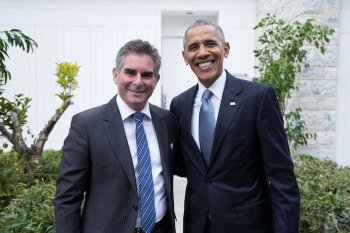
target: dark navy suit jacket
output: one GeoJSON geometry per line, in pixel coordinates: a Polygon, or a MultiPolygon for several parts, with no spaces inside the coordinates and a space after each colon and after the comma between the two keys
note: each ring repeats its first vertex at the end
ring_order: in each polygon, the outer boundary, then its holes
{"type": "Polygon", "coordinates": [[[184,233],[203,233],[207,219],[210,219],[212,226],[212,232],[223,233],[298,233],[299,223],[299,193],[294,171],[294,166],[291,158],[281,115],[273,88],[269,86],[238,79],[228,73],[219,111],[215,132],[213,147],[209,166],[207,167],[201,155],[200,150],[191,134],[191,118],[194,99],[198,89],[198,84],[173,99],[170,110],[176,115],[178,121],[182,154],[177,159],[176,172],[181,176],[186,176],[188,181],[185,198],[184,225],[184,233]]]}
{"type": "MultiPolygon", "coordinates": [[[[79,113],[73,117],[70,130],[62,149],[62,160],[57,182],[57,188],[55,200],[55,216],[57,233],[129,233],[134,232],[139,205],[139,201],[134,169],[122,121],[115,96],[107,104],[79,113]],[[81,204],[85,194],[85,202],[81,204]]],[[[150,110],[159,145],[167,200],[167,206],[172,222],[172,232],[175,233],[173,197],[173,162],[176,151],[177,131],[176,117],[168,111],[150,104],[150,110]]]]}

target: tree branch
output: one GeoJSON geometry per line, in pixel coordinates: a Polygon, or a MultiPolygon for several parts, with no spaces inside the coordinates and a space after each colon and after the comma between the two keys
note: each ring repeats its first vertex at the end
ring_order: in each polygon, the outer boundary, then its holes
{"type": "Polygon", "coordinates": [[[11,142],[11,135],[10,133],[6,128],[3,122],[0,122],[0,129],[1,135],[7,139],[7,140],[11,142]]]}
{"type": "Polygon", "coordinates": [[[70,100],[68,100],[64,102],[63,103],[58,110],[57,108],[55,113],[48,122],[47,124],[39,134],[38,138],[35,144],[34,145],[36,152],[40,154],[40,152],[42,152],[44,145],[48,138],[48,137],[55,125],[58,121],[65,111],[72,103],[70,100]]]}
{"type": "Polygon", "coordinates": [[[13,124],[13,132],[11,136],[11,142],[14,146],[14,147],[19,149],[17,150],[23,153],[23,155],[27,155],[28,148],[23,139],[22,132],[22,131],[17,113],[16,113],[12,111],[10,113],[11,120],[13,124]]]}

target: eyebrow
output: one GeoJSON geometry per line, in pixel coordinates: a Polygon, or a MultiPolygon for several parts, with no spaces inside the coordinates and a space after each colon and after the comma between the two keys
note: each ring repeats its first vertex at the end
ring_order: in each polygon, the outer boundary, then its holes
{"type": "Polygon", "coordinates": [[[129,68],[125,68],[124,71],[126,73],[132,73],[137,72],[133,69],[129,68]]]}
{"type": "Polygon", "coordinates": [[[205,43],[210,43],[215,42],[213,43],[218,43],[218,40],[214,39],[208,39],[203,42],[205,43]]]}
{"type": "Polygon", "coordinates": [[[153,76],[154,75],[153,71],[146,71],[142,73],[142,76],[153,76]]]}
{"type": "MultiPolygon", "coordinates": [[[[125,73],[132,74],[137,73],[137,71],[131,68],[125,68],[124,71],[125,73]]],[[[153,76],[154,74],[154,72],[152,71],[145,71],[140,74],[143,76],[153,76]]]]}
{"type": "MultiPolygon", "coordinates": [[[[214,39],[205,39],[204,42],[204,44],[213,43],[219,44],[219,41],[214,39]]],[[[188,45],[187,48],[188,49],[195,46],[198,46],[199,42],[197,41],[195,42],[194,42],[188,45]]]]}
{"type": "Polygon", "coordinates": [[[195,42],[190,44],[185,48],[188,49],[192,47],[198,46],[199,43],[197,42],[195,42]]]}

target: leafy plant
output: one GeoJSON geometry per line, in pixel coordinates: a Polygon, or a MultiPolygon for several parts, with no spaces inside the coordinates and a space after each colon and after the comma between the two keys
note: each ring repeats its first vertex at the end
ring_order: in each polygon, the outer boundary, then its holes
{"type": "MultiPolygon", "coordinates": [[[[9,58],[8,51],[9,47],[17,47],[28,53],[32,51],[34,47],[38,47],[35,41],[17,29],[12,29],[8,31],[0,31],[0,138],[16,137],[16,135],[11,135],[6,132],[5,127],[6,125],[11,131],[21,127],[27,123],[27,111],[29,107],[29,103],[31,99],[20,94],[15,95],[15,100],[11,101],[3,96],[4,88],[3,88],[12,77],[10,72],[7,68],[5,62],[6,58],[9,58]],[[17,120],[13,122],[15,118],[17,120]]],[[[18,148],[18,144],[22,144],[21,138],[18,138],[18,143],[13,145],[18,148]]],[[[6,142],[2,147],[7,148],[8,144],[6,142]]]]}
{"type": "MultiPolygon", "coordinates": [[[[56,72],[57,82],[62,90],[60,93],[56,94],[62,101],[61,105],[56,110],[54,114],[40,132],[38,136],[31,145],[27,145],[24,137],[23,136],[23,127],[27,122],[27,113],[31,99],[21,94],[16,94],[14,100],[9,100],[2,95],[4,90],[3,87],[11,77],[11,73],[7,69],[5,65],[5,58],[9,58],[7,52],[10,46],[17,46],[28,52],[33,50],[33,46],[37,46],[36,42],[21,32],[20,30],[12,29],[13,30],[0,32],[0,75],[1,73],[0,86],[0,138],[4,138],[13,145],[12,149],[20,154],[24,163],[27,163],[28,165],[25,171],[31,170],[38,162],[38,158],[42,155],[44,146],[53,128],[67,108],[72,104],[73,91],[77,88],[78,82],[76,79],[80,68],[76,63],[72,64],[67,62],[59,63],[58,62],[56,72]]],[[[7,142],[2,147],[8,147],[7,142]]]]}
{"type": "Polygon", "coordinates": [[[33,185],[35,179],[39,180],[43,182],[48,182],[55,181],[58,171],[59,164],[61,159],[61,151],[51,150],[45,150],[40,158],[39,157],[38,164],[29,172],[25,172],[26,164],[21,163],[19,154],[15,152],[12,152],[0,154],[0,209],[8,205],[11,199],[13,198],[23,190],[18,188],[24,186],[29,187],[33,185]]]}
{"type": "Polygon", "coordinates": [[[299,186],[301,197],[301,233],[317,233],[321,232],[332,233],[346,233],[350,232],[350,167],[340,167],[334,162],[330,160],[325,160],[316,158],[309,155],[301,155],[295,159],[295,171],[299,186]]]}
{"type": "Polygon", "coordinates": [[[6,85],[7,81],[11,79],[11,74],[7,68],[5,63],[5,59],[9,57],[7,52],[8,52],[9,47],[18,47],[22,49],[24,51],[28,53],[33,50],[34,47],[38,47],[35,41],[17,29],[12,29],[8,31],[0,31],[0,94],[2,94],[1,89],[2,91],[1,86],[6,85]]]}
{"type": "Polygon", "coordinates": [[[23,184],[19,184],[18,188],[23,191],[17,195],[17,197],[12,200],[11,203],[0,212],[0,231],[3,233],[27,233],[31,232],[36,233],[51,233],[55,232],[54,225],[54,218],[53,199],[55,191],[55,184],[54,180],[46,183],[36,180],[34,185],[28,188],[23,184]]]}
{"type": "Polygon", "coordinates": [[[23,180],[23,168],[19,162],[18,154],[12,152],[10,153],[0,154],[0,205],[0,209],[8,204],[12,197],[16,195],[18,191],[17,188],[17,184],[23,180]]]}
{"type": "Polygon", "coordinates": [[[64,102],[70,100],[73,96],[72,92],[78,87],[78,83],[75,77],[78,75],[79,70],[79,66],[76,64],[70,64],[66,62],[67,63],[64,63],[58,64],[56,71],[57,80],[56,81],[60,86],[62,89],[62,93],[61,91],[59,94],[55,94],[64,102]]]}
{"type": "Polygon", "coordinates": [[[300,145],[307,145],[308,139],[312,138],[316,138],[316,134],[308,132],[304,121],[301,117],[301,108],[289,109],[288,104],[293,92],[298,90],[298,86],[296,82],[296,76],[301,72],[303,68],[309,68],[306,58],[307,52],[305,45],[312,45],[323,54],[326,52],[326,44],[329,43],[329,36],[333,35],[334,29],[328,27],[323,25],[315,25],[312,19],[309,19],[303,24],[298,21],[287,23],[281,19],[277,19],[275,15],[267,14],[267,16],[260,21],[254,29],[263,31],[257,40],[260,44],[259,49],[254,50],[255,56],[259,59],[259,64],[255,67],[260,75],[253,80],[271,85],[274,87],[279,105],[285,122],[285,127],[288,138],[294,150],[300,145]]]}
{"type": "Polygon", "coordinates": [[[32,170],[31,174],[38,179],[45,181],[55,180],[58,173],[60,161],[61,161],[61,151],[53,150],[45,150],[42,155],[39,159],[38,161],[38,165],[32,170]]]}
{"type": "Polygon", "coordinates": [[[61,158],[61,151],[50,150],[46,150],[40,158],[37,170],[33,170],[30,174],[23,173],[23,164],[19,163],[20,159],[19,155],[15,152],[0,154],[0,166],[1,170],[0,177],[0,232],[5,233],[27,233],[31,232],[40,233],[55,233],[54,224],[53,200],[55,191],[55,183],[59,165],[61,158]]]}

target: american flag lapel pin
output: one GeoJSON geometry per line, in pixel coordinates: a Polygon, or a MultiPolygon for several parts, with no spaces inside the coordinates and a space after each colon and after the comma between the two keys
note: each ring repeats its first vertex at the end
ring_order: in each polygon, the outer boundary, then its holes
{"type": "Polygon", "coordinates": [[[230,106],[235,106],[236,104],[236,102],[235,101],[231,101],[230,104],[230,106]]]}

